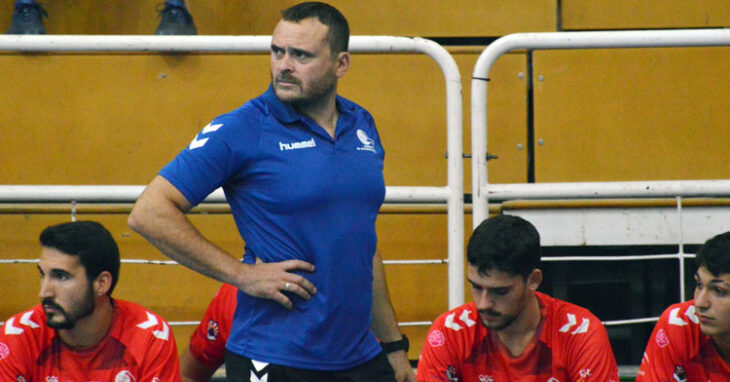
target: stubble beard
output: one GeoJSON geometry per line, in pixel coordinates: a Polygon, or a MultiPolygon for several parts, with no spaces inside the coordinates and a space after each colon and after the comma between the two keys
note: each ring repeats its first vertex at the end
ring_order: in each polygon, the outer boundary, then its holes
{"type": "Polygon", "coordinates": [[[92,287],[90,285],[80,302],[76,307],[72,307],[68,312],[55,302],[49,299],[44,299],[42,303],[44,305],[49,305],[58,311],[47,317],[47,325],[54,329],[73,329],[77,321],[92,314],[95,309],[95,300],[92,287]],[[63,319],[60,321],[53,320],[60,315],[63,319]]]}
{"type": "Polygon", "coordinates": [[[311,82],[307,88],[301,81],[285,74],[281,74],[276,77],[274,89],[277,97],[283,103],[291,106],[297,109],[306,108],[312,108],[317,106],[325,101],[336,92],[337,77],[333,75],[326,75],[311,82]],[[280,80],[294,81],[294,84],[290,85],[300,90],[300,94],[296,96],[282,97],[276,87],[276,82],[280,80]]]}

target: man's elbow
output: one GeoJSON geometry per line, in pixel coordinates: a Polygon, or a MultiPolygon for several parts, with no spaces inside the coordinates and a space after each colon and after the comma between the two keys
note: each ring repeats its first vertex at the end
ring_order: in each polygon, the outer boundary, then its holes
{"type": "Polygon", "coordinates": [[[139,200],[134,206],[127,220],[128,226],[135,232],[141,234],[145,232],[146,223],[148,220],[148,218],[143,211],[144,207],[140,204],[141,200],[139,200]]]}

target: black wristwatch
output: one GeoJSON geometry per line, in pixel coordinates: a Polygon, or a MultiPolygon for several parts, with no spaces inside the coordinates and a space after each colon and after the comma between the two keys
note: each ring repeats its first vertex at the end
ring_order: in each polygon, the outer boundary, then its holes
{"type": "Polygon", "coordinates": [[[402,338],[399,340],[391,342],[380,342],[384,352],[387,354],[394,352],[394,351],[403,350],[407,352],[409,348],[409,341],[406,335],[402,335],[402,338]]]}

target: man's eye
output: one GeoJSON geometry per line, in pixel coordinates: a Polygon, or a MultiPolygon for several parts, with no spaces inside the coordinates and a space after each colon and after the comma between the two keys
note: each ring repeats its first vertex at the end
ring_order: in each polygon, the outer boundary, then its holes
{"type": "Polygon", "coordinates": [[[510,291],[507,289],[497,289],[493,292],[495,292],[495,294],[502,296],[507,294],[510,291]]]}
{"type": "Polygon", "coordinates": [[[727,295],[727,291],[723,290],[725,289],[715,288],[715,293],[719,296],[725,296],[727,295]]]}

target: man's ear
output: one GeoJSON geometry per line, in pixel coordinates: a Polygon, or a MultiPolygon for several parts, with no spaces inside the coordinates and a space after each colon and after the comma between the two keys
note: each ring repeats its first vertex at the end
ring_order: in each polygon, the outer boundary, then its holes
{"type": "Polygon", "coordinates": [[[106,295],[109,290],[110,290],[112,283],[113,278],[109,271],[102,271],[93,282],[93,287],[95,295],[98,296],[106,295]]]}
{"type": "Polygon", "coordinates": [[[536,291],[540,285],[543,279],[543,275],[541,270],[536,268],[528,275],[527,280],[527,286],[530,291],[536,291]]]}
{"type": "Polygon", "coordinates": [[[336,76],[341,79],[345,74],[349,68],[350,64],[350,56],[349,52],[340,52],[335,59],[336,71],[336,76]]]}

